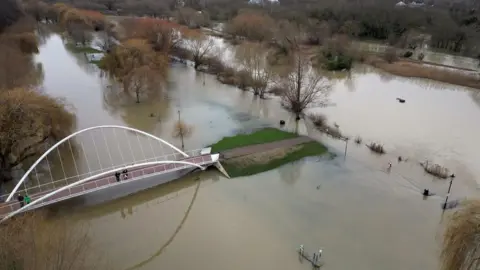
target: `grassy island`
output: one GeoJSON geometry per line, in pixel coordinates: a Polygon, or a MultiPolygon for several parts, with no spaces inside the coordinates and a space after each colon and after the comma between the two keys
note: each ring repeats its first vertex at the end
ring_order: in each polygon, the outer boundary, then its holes
{"type": "Polygon", "coordinates": [[[319,156],[327,153],[327,148],[322,144],[307,137],[300,136],[296,134],[273,128],[265,128],[249,134],[241,134],[230,137],[226,137],[212,145],[212,153],[222,153],[222,165],[231,177],[236,177],[252,175],[274,169],[281,166],[301,159],[310,156],[319,156]]]}

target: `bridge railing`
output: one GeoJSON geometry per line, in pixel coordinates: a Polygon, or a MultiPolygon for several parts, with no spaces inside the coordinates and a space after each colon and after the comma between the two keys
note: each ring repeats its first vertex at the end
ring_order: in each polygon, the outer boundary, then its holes
{"type": "MultiPolygon", "coordinates": [[[[86,178],[109,170],[116,169],[121,169],[127,165],[132,165],[130,164],[121,164],[96,170],[91,171],[77,175],[41,184],[38,184],[34,186],[28,186],[21,190],[19,190],[16,192],[23,195],[28,194],[44,194],[66,185],[73,183],[73,181],[86,178]]],[[[186,157],[179,153],[173,153],[167,155],[159,156],[146,159],[136,160],[136,164],[150,162],[161,160],[168,160],[173,161],[180,160],[186,157]]],[[[199,156],[202,150],[203,149],[196,149],[192,150],[183,151],[189,156],[199,156]]],[[[7,191],[6,194],[0,195],[0,203],[5,201],[9,195],[7,191]]]]}
{"type": "MultiPolygon", "coordinates": [[[[37,208],[47,204],[53,203],[53,202],[84,194],[107,187],[107,186],[119,183],[114,175],[106,176],[99,179],[95,179],[61,191],[40,203],[34,207],[37,208]]],[[[184,169],[196,167],[188,164],[180,164],[175,163],[171,164],[163,164],[138,168],[128,172],[128,178],[119,180],[122,182],[127,182],[147,176],[152,176],[156,173],[167,173],[184,169]]],[[[0,204],[0,217],[17,210],[20,209],[20,203],[16,201],[12,202],[0,204]]],[[[53,190],[43,191],[32,196],[32,201],[45,195],[53,191],[53,190]]],[[[202,149],[186,152],[187,154],[192,153],[199,153],[194,156],[198,156],[201,150],[202,149]]],[[[211,160],[209,156],[207,160],[202,158],[202,162],[206,162],[211,160]]],[[[148,162],[141,162],[146,163],[148,162]]]]}

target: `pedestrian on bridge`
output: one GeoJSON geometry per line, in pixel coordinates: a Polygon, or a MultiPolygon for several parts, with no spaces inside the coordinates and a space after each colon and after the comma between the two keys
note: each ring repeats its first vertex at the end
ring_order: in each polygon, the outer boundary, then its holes
{"type": "Polygon", "coordinates": [[[118,182],[120,182],[120,177],[121,173],[120,172],[116,172],[115,175],[117,183],[118,182]]]}
{"type": "Polygon", "coordinates": [[[24,205],[24,198],[20,193],[17,195],[17,199],[20,203],[20,207],[23,207],[24,205]]]}
{"type": "Polygon", "coordinates": [[[27,193],[24,198],[25,205],[28,205],[31,201],[31,199],[28,195],[27,193]]]}
{"type": "Polygon", "coordinates": [[[123,171],[124,176],[123,174],[124,179],[127,179],[128,177],[128,171],[129,170],[125,169],[123,171]]]}

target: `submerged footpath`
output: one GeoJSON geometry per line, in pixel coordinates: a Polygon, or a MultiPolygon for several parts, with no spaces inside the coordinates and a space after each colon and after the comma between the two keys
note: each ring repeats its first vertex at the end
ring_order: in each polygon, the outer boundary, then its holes
{"type": "Polygon", "coordinates": [[[308,137],[273,128],[265,128],[249,134],[241,134],[234,136],[224,138],[212,146],[212,153],[219,153],[222,165],[230,177],[236,177],[252,175],[274,169],[281,166],[301,159],[310,156],[319,156],[327,153],[327,148],[320,143],[308,137]]]}

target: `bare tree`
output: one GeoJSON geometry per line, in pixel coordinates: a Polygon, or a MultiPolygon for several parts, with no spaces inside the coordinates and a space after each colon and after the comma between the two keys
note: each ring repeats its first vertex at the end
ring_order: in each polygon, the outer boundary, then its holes
{"type": "Polygon", "coordinates": [[[69,222],[65,219],[61,220],[47,220],[45,213],[39,212],[30,212],[10,220],[0,228],[0,269],[24,269],[47,270],[73,270],[104,269],[99,265],[99,260],[92,249],[88,235],[88,227],[83,223],[79,223],[69,222]]]}
{"type": "Polygon", "coordinates": [[[153,25],[148,29],[146,34],[147,38],[152,45],[155,51],[160,51],[169,52],[174,50],[180,47],[182,42],[182,39],[179,33],[179,29],[174,27],[174,26],[162,23],[158,23],[153,25]]]}
{"type": "Polygon", "coordinates": [[[275,24],[274,20],[270,16],[263,14],[259,12],[249,10],[247,11],[242,11],[228,23],[227,27],[227,31],[234,36],[242,37],[247,38],[251,40],[262,41],[269,40],[273,35],[272,29],[274,28],[275,24]]]}
{"type": "Polygon", "coordinates": [[[75,125],[75,115],[67,110],[67,106],[63,101],[44,95],[32,90],[15,89],[13,90],[0,91],[0,100],[2,103],[0,107],[0,183],[8,181],[12,179],[11,173],[13,169],[29,158],[34,157],[43,152],[47,147],[71,133],[75,125]]]}
{"type": "Polygon", "coordinates": [[[253,90],[255,95],[259,95],[262,99],[269,85],[273,79],[273,73],[272,69],[268,66],[266,58],[267,53],[261,44],[255,43],[246,43],[241,45],[237,51],[238,58],[242,66],[242,70],[248,73],[250,77],[251,82],[249,83],[253,90]]]}
{"type": "Polygon", "coordinates": [[[96,45],[100,47],[104,52],[109,53],[110,53],[113,48],[116,44],[115,31],[114,33],[113,28],[112,26],[108,26],[102,33],[101,35],[101,39],[98,41],[97,41],[96,45]]]}
{"type": "Polygon", "coordinates": [[[109,11],[114,11],[116,9],[116,5],[118,1],[116,0],[96,0],[100,3],[105,6],[105,8],[109,11]]]}
{"type": "Polygon", "coordinates": [[[204,63],[207,58],[209,54],[213,52],[215,48],[215,44],[213,39],[200,33],[196,32],[191,34],[187,38],[187,47],[191,52],[194,64],[195,69],[197,69],[204,63]]]}
{"type": "Polygon", "coordinates": [[[480,201],[469,201],[453,214],[449,219],[446,225],[446,229],[444,233],[441,256],[441,266],[443,270],[475,270],[480,269],[480,201]]]}
{"type": "Polygon", "coordinates": [[[279,22],[275,32],[275,42],[281,51],[286,55],[290,53],[298,50],[303,40],[303,34],[302,36],[303,31],[298,24],[290,23],[291,22],[284,20],[279,22]]]}
{"type": "Polygon", "coordinates": [[[311,63],[307,56],[297,52],[295,56],[295,61],[293,69],[282,82],[281,87],[284,92],[282,98],[282,105],[295,114],[298,121],[306,108],[313,106],[325,106],[328,100],[331,88],[330,84],[321,76],[315,73],[315,72],[311,67],[311,63]]]}
{"type": "Polygon", "coordinates": [[[180,111],[178,111],[178,120],[175,122],[172,136],[175,138],[180,138],[181,140],[182,145],[182,149],[184,149],[184,138],[187,138],[191,136],[193,132],[193,127],[190,125],[181,120],[180,115],[180,111]]]}
{"type": "Polygon", "coordinates": [[[156,75],[156,70],[152,69],[147,65],[146,65],[133,69],[124,79],[124,89],[128,89],[132,93],[135,95],[136,103],[140,103],[141,97],[148,94],[148,92],[153,91],[157,88],[159,83],[158,78],[156,75]]]}

